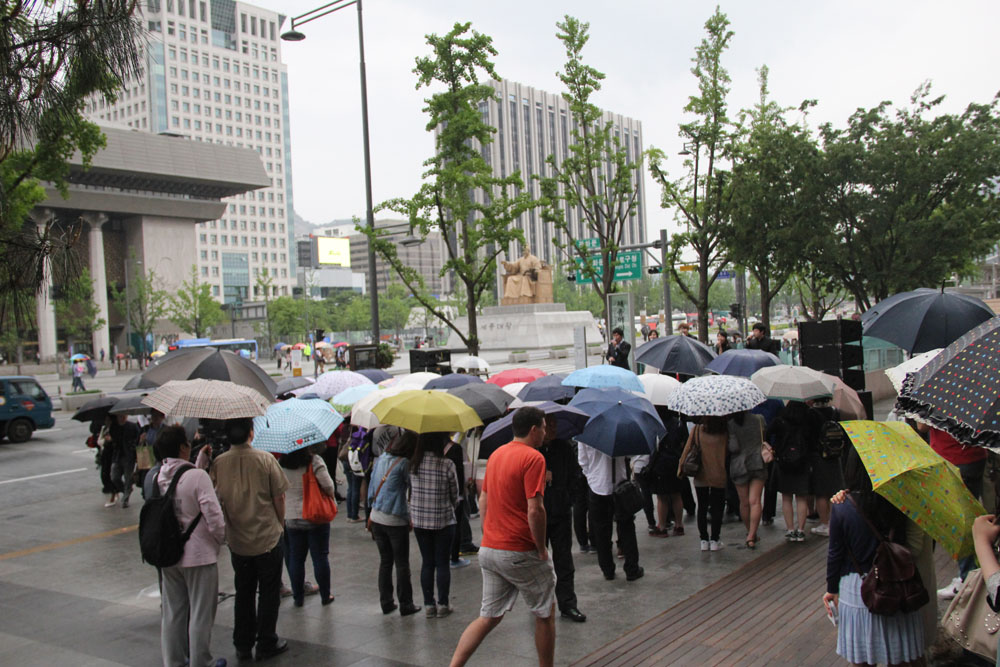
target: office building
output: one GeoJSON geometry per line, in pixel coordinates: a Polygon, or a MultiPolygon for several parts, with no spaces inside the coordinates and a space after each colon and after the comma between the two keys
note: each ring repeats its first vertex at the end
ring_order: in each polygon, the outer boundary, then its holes
{"type": "Polygon", "coordinates": [[[95,97],[87,106],[87,114],[103,123],[151,133],[179,135],[195,141],[251,148],[260,155],[271,186],[228,198],[226,209],[219,219],[200,222],[193,232],[195,253],[190,259],[217,299],[226,303],[254,300],[263,296],[255,278],[262,271],[274,278],[274,296],[290,295],[296,282],[292,224],[293,208],[289,123],[287,70],[281,61],[280,29],[285,17],[272,11],[234,0],[147,0],[139,4],[150,35],[143,70],[138,80],[128,82],[118,101],[110,105],[95,97]]]}

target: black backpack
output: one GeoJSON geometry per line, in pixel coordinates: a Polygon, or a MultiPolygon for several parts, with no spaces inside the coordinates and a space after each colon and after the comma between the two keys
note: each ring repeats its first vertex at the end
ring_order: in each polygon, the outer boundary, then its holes
{"type": "Polygon", "coordinates": [[[839,457],[844,449],[846,435],[839,423],[839,413],[835,411],[833,418],[824,422],[820,430],[820,436],[819,440],[821,456],[826,459],[839,457]]]}
{"type": "Polygon", "coordinates": [[[202,517],[200,512],[185,531],[181,531],[174,508],[173,499],[176,487],[183,474],[195,466],[187,465],[177,470],[165,494],[161,495],[158,482],[154,479],[152,495],[144,503],[140,511],[139,532],[140,549],[143,561],[159,568],[172,566],[179,562],[183,554],[185,544],[202,517]]]}
{"type": "Polygon", "coordinates": [[[781,469],[788,472],[797,472],[803,469],[807,461],[807,444],[804,438],[803,426],[786,424],[786,429],[780,450],[776,452],[777,461],[781,469]]]}

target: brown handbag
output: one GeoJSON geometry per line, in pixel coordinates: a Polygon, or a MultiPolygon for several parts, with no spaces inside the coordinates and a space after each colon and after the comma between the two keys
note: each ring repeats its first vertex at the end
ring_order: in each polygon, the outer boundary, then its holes
{"type": "Polygon", "coordinates": [[[946,610],[941,622],[944,631],[964,648],[985,658],[991,662],[995,662],[997,653],[998,631],[1000,627],[1000,614],[994,612],[988,601],[988,588],[980,570],[976,569],[969,572],[961,588],[946,610]]]}
{"type": "Polygon", "coordinates": [[[694,478],[700,473],[702,466],[702,460],[700,440],[701,425],[695,426],[694,437],[687,454],[681,464],[681,473],[685,476],[694,478]]]}

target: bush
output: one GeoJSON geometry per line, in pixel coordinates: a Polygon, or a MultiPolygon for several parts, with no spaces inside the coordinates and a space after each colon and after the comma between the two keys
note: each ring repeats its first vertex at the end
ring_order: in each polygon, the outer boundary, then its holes
{"type": "Polygon", "coordinates": [[[394,347],[387,343],[379,343],[376,353],[376,364],[379,369],[385,369],[391,367],[395,359],[395,351],[394,347]]]}

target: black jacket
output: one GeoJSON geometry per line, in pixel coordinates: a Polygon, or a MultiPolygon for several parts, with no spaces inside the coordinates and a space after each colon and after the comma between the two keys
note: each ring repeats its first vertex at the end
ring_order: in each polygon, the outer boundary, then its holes
{"type": "Polygon", "coordinates": [[[544,494],[544,503],[549,523],[570,517],[572,509],[572,500],[576,492],[576,488],[580,475],[580,468],[577,457],[577,453],[573,444],[566,440],[556,439],[542,445],[539,449],[545,459],[546,471],[552,474],[551,482],[547,483],[544,494]]]}
{"type": "Polygon", "coordinates": [[[627,369],[630,369],[628,359],[631,348],[630,344],[624,340],[617,344],[613,342],[609,345],[606,357],[615,357],[612,365],[627,369]]]}

